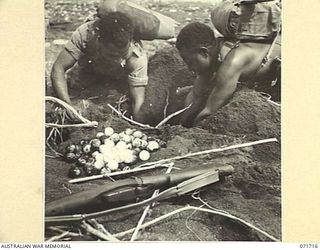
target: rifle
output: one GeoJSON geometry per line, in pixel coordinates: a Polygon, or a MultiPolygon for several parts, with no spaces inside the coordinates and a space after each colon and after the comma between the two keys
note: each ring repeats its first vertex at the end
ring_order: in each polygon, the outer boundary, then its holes
{"type": "Polygon", "coordinates": [[[67,196],[47,203],[45,209],[45,220],[48,224],[49,222],[76,221],[96,217],[112,213],[126,210],[147,205],[156,201],[182,195],[190,192],[194,190],[213,183],[219,181],[219,176],[226,176],[232,174],[234,170],[233,166],[227,165],[218,167],[210,165],[209,167],[193,170],[180,171],[175,173],[150,176],[129,178],[99,186],[95,188],[67,196]],[[156,189],[164,190],[154,197],[148,199],[156,189]],[[109,210],[98,212],[105,208],[109,208],[109,210]],[[143,199],[147,199],[141,202],[136,202],[143,199]],[[78,214],[91,212],[91,214],[78,214]]]}

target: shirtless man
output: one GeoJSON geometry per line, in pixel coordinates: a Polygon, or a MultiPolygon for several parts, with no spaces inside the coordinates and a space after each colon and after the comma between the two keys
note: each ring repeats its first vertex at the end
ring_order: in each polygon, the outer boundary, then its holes
{"type": "Polygon", "coordinates": [[[184,112],[182,116],[181,123],[185,126],[191,126],[195,123],[208,116],[213,114],[231,98],[236,89],[238,82],[254,83],[271,82],[275,80],[278,76],[276,68],[274,66],[276,61],[279,61],[281,49],[277,40],[272,47],[272,41],[264,42],[250,42],[246,41],[236,42],[227,41],[222,38],[216,38],[212,29],[208,26],[198,22],[186,25],[180,32],[177,38],[176,46],[181,56],[190,69],[197,74],[192,91],[186,96],[185,105],[187,106],[192,103],[191,108],[184,112]],[[266,61],[266,56],[270,49],[270,57],[266,61]]]}

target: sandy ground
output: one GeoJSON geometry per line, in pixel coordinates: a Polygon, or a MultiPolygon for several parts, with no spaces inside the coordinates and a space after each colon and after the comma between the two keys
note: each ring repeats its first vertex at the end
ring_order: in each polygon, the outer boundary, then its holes
{"type": "MultiPolygon", "coordinates": [[[[196,127],[189,129],[176,125],[167,125],[158,130],[144,130],[146,134],[160,138],[167,142],[167,147],[152,154],[150,161],[166,158],[193,152],[251,141],[275,137],[279,142],[233,150],[175,161],[175,166],[182,169],[195,168],[208,164],[224,165],[229,163],[236,169],[232,176],[201,190],[199,199],[194,199],[189,196],[185,196],[160,202],[152,210],[146,220],[151,220],[188,204],[198,206],[204,201],[211,206],[228,212],[258,227],[281,240],[281,154],[280,107],[268,101],[256,91],[240,86],[230,102],[219,110],[216,115],[208,118],[196,127]]],[[[269,239],[239,223],[223,217],[201,212],[186,211],[145,229],[139,234],[138,241],[268,241],[269,239]]],[[[150,57],[149,70],[149,85],[147,89],[147,97],[144,108],[150,122],[156,123],[163,118],[168,96],[169,103],[167,114],[181,108],[184,96],[175,96],[175,88],[191,85],[194,77],[187,69],[176,50],[164,41],[145,42],[150,57]]],[[[86,100],[86,108],[83,108],[83,115],[89,119],[99,121],[99,126],[95,129],[64,129],[64,142],[54,146],[57,151],[62,152],[68,143],[77,143],[81,139],[90,138],[107,126],[112,126],[118,133],[129,127],[136,128],[111,113],[106,103],[114,104],[124,94],[110,86],[94,86],[83,91],[74,93],[74,100],[86,100]]],[[[47,76],[54,60],[62,46],[55,43],[56,39],[68,39],[73,29],[83,21],[81,10],[93,11],[94,2],[86,3],[78,0],[78,5],[71,1],[47,1],[46,6],[50,23],[46,33],[46,66],[47,76]]],[[[71,165],[60,158],[52,158],[46,157],[46,202],[69,195],[76,192],[89,189],[108,182],[108,180],[98,180],[80,184],[68,184],[68,171],[71,165]]],[[[182,3],[174,2],[169,5],[163,4],[152,4],[152,8],[177,19],[183,25],[192,20],[207,22],[208,14],[211,4],[205,3],[182,3]],[[198,11],[192,11],[192,5],[200,7],[198,11]],[[174,8],[178,12],[171,12],[174,8]]],[[[99,218],[98,220],[113,234],[135,227],[141,215],[141,209],[99,218]]],[[[83,233],[82,237],[73,237],[67,240],[98,240],[94,236],[83,233]]],[[[52,116],[52,109],[47,104],[47,121],[52,116]]],[[[46,238],[58,233],[46,229],[46,238]]],[[[146,173],[146,175],[153,175],[164,171],[157,170],[146,173]]],[[[47,77],[47,94],[50,94],[50,81],[47,77]]],[[[79,229],[78,225],[68,228],[75,232],[79,229]]],[[[126,235],[121,240],[129,240],[131,235],[126,235]]],[[[47,154],[53,154],[48,149],[47,154]]]]}

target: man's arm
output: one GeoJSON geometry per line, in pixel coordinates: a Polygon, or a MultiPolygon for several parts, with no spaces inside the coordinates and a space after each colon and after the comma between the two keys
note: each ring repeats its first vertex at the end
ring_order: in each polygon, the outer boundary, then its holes
{"type": "Polygon", "coordinates": [[[199,75],[196,79],[193,85],[193,89],[189,92],[185,100],[185,107],[190,106],[188,105],[192,104],[192,106],[181,114],[181,116],[180,123],[186,127],[190,127],[192,124],[195,117],[201,110],[205,103],[207,95],[206,96],[206,91],[210,84],[211,79],[212,77],[212,73],[208,74],[199,75]]]}
{"type": "Polygon", "coordinates": [[[216,75],[214,79],[213,88],[208,98],[205,106],[201,112],[197,116],[194,121],[195,123],[208,116],[213,114],[230,99],[236,89],[238,81],[248,62],[248,58],[244,53],[240,53],[236,57],[235,53],[225,60],[219,68],[216,75]]]}
{"type": "Polygon", "coordinates": [[[140,117],[139,112],[144,101],[145,97],[145,86],[129,86],[130,98],[131,98],[132,106],[132,112],[134,120],[139,121],[141,121],[142,118],[140,117]]]}
{"type": "Polygon", "coordinates": [[[126,65],[128,72],[128,79],[129,91],[131,102],[131,107],[132,113],[134,120],[143,122],[143,118],[141,112],[139,112],[145,99],[145,88],[148,83],[148,60],[147,56],[144,52],[140,52],[139,56],[133,56],[129,58],[126,65]]]}
{"type": "Polygon", "coordinates": [[[70,95],[69,97],[67,82],[65,76],[65,72],[69,69],[74,65],[76,61],[70,54],[66,49],[63,49],[58,56],[52,68],[51,75],[52,84],[56,94],[58,98],[66,102],[71,105],[70,95]]]}

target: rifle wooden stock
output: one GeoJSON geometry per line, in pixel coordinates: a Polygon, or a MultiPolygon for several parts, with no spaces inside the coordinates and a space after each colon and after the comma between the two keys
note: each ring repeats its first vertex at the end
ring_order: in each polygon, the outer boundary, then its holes
{"type": "Polygon", "coordinates": [[[91,211],[96,211],[121,205],[136,201],[137,198],[145,198],[150,196],[154,190],[158,189],[162,190],[176,185],[184,181],[212,170],[217,170],[220,176],[230,175],[234,170],[232,166],[228,165],[218,167],[210,165],[209,167],[191,170],[179,171],[166,175],[165,174],[152,176],[130,178],[102,185],[93,189],[84,191],[61,198],[50,202],[46,204],[45,211],[45,216],[67,215],[91,211]]]}

